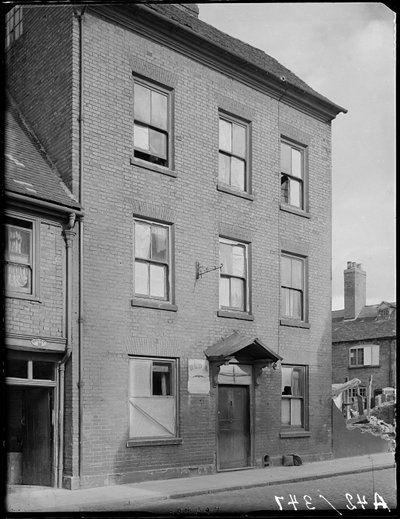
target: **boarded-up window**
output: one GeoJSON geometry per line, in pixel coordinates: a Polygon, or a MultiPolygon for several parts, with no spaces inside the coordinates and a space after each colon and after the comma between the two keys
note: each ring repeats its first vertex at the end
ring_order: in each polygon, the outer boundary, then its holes
{"type": "Polygon", "coordinates": [[[130,438],[141,438],[172,437],[176,436],[176,362],[169,360],[141,358],[130,358],[129,363],[130,370],[129,387],[129,398],[130,420],[129,432],[130,438]]]}

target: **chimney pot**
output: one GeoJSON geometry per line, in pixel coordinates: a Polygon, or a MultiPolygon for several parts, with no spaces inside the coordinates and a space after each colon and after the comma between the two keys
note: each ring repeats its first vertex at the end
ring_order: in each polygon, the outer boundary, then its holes
{"type": "Polygon", "coordinates": [[[347,261],[347,268],[344,272],[344,319],[353,319],[357,318],[361,310],[366,304],[366,272],[362,270],[362,263],[347,261]]]}

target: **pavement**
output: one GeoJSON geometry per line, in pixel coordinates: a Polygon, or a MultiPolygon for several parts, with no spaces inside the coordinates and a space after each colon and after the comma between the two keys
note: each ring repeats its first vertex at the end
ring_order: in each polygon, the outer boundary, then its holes
{"type": "Polygon", "coordinates": [[[140,509],[145,510],[146,504],[169,499],[178,499],[192,496],[287,483],[291,483],[378,470],[395,467],[395,457],[393,452],[389,452],[353,457],[341,458],[304,464],[299,466],[275,466],[218,473],[210,475],[170,479],[75,490],[57,489],[48,487],[22,486],[7,486],[6,507],[7,512],[83,512],[109,510],[115,511],[140,509]]]}

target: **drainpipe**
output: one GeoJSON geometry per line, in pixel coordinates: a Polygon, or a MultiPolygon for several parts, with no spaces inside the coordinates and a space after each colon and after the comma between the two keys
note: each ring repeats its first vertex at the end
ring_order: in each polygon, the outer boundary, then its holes
{"type": "MultiPolygon", "coordinates": [[[[78,379],[78,411],[79,417],[78,421],[79,425],[78,456],[78,471],[80,486],[82,478],[82,464],[83,422],[83,400],[82,395],[84,383],[83,380],[83,238],[84,228],[82,218],[79,222],[79,305],[78,328],[78,362],[79,366],[78,379]]],[[[79,129],[79,201],[82,206],[83,202],[83,95],[84,87],[83,50],[83,17],[86,9],[86,5],[82,8],[74,8],[74,14],[78,21],[79,25],[79,113],[78,117],[79,129]]]]}
{"type": "Polygon", "coordinates": [[[64,356],[58,363],[59,386],[58,419],[58,440],[57,473],[57,487],[62,487],[64,439],[64,395],[65,367],[72,354],[72,244],[75,233],[73,230],[75,223],[76,217],[75,213],[71,213],[67,224],[64,230],[64,235],[66,246],[66,314],[65,318],[66,326],[66,352],[64,356]]]}

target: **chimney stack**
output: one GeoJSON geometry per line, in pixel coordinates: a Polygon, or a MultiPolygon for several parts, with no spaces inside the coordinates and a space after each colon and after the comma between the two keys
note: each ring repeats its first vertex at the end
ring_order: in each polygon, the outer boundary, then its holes
{"type": "Polygon", "coordinates": [[[366,304],[366,272],[362,268],[362,264],[354,262],[348,261],[346,270],[344,270],[344,319],[353,319],[357,318],[361,310],[366,304]]]}

